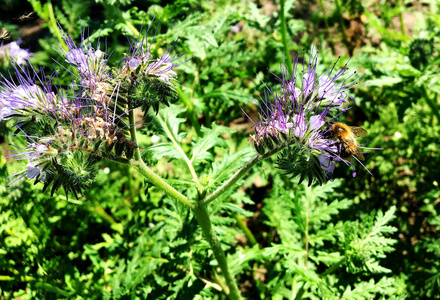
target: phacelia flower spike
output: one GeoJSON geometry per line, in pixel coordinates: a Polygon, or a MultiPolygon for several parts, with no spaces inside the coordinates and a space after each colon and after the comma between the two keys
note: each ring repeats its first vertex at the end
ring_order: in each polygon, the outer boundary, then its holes
{"type": "Polygon", "coordinates": [[[54,83],[59,82],[57,70],[49,76],[45,76],[43,70],[37,71],[31,66],[22,66],[15,62],[15,76],[0,78],[0,120],[13,120],[17,129],[15,133],[25,138],[28,147],[16,147],[14,157],[28,162],[25,170],[13,175],[16,180],[25,177],[36,182],[44,182],[44,190],[51,186],[51,193],[62,187],[66,193],[78,194],[93,182],[96,172],[96,162],[105,159],[127,162],[133,158],[138,145],[130,136],[129,129],[135,125],[129,116],[136,107],[141,107],[146,113],[151,106],[157,113],[160,103],[168,104],[170,98],[177,99],[177,94],[174,88],[177,74],[174,70],[181,55],[172,56],[170,47],[161,57],[156,57],[151,53],[146,34],[132,40],[129,55],[124,55],[117,66],[112,68],[108,64],[110,54],[99,42],[93,45],[82,30],[80,43],[76,44],[70,36],[61,31],[66,47],[59,44],[54,49],[64,56],[64,60],[69,66],[65,67],[63,62],[57,64],[71,74],[72,82],[66,86],[60,86],[54,83]]]}
{"type": "Polygon", "coordinates": [[[348,140],[341,138],[342,130],[333,126],[339,115],[351,108],[352,98],[348,99],[347,90],[358,86],[358,81],[360,77],[356,76],[356,72],[347,72],[347,63],[340,70],[336,70],[337,61],[329,65],[322,75],[317,73],[318,59],[319,52],[312,46],[307,63],[300,64],[297,56],[294,62],[294,68],[291,74],[285,66],[281,65],[281,76],[274,74],[281,87],[265,87],[264,96],[259,98],[260,121],[255,124],[255,132],[250,137],[259,153],[264,154],[273,150],[282,150],[276,161],[277,167],[284,171],[286,175],[300,178],[300,182],[307,178],[309,185],[316,180],[320,185],[326,178],[330,178],[337,162],[343,162],[352,168],[354,177],[356,175],[354,166],[348,159],[352,157],[360,162],[358,157],[363,157],[354,135],[346,134],[351,144],[346,144],[348,140]]]}

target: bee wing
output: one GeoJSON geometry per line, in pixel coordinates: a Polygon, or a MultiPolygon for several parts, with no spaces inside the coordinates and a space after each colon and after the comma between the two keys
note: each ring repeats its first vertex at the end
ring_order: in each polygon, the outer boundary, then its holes
{"type": "Polygon", "coordinates": [[[368,132],[364,129],[360,127],[350,127],[350,128],[355,136],[359,138],[361,138],[367,136],[368,132]]]}
{"type": "Polygon", "coordinates": [[[361,148],[358,147],[355,152],[354,155],[355,155],[360,159],[358,160],[364,161],[365,159],[363,155],[363,153],[361,149],[361,148]]]}

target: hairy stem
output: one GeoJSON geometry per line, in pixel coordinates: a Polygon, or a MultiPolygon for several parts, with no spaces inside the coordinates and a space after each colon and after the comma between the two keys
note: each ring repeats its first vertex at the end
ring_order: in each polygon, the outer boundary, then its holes
{"type": "Polygon", "coordinates": [[[190,208],[194,208],[194,204],[185,196],[176,190],[159,176],[146,166],[142,159],[140,160],[132,160],[131,165],[137,170],[151,183],[163,191],[169,196],[175,199],[184,205],[190,208]]]}
{"type": "Polygon", "coordinates": [[[205,237],[209,243],[220,268],[225,279],[226,284],[229,289],[229,294],[228,292],[229,299],[233,300],[241,298],[238,288],[232,275],[229,270],[225,254],[221,248],[221,245],[217,237],[213,227],[211,223],[210,218],[207,212],[205,204],[201,201],[198,203],[200,204],[193,207],[193,211],[199,223],[202,228],[203,233],[205,237]]]}
{"type": "Polygon", "coordinates": [[[309,268],[308,267],[309,247],[309,230],[310,212],[311,192],[311,187],[308,187],[307,200],[306,214],[305,235],[305,260],[304,265],[305,263],[305,269],[309,268]]]}
{"type": "Polygon", "coordinates": [[[287,34],[287,26],[285,16],[285,8],[284,10],[285,4],[285,0],[281,0],[280,3],[280,12],[281,32],[284,50],[285,57],[287,61],[287,66],[290,73],[294,72],[293,71],[293,63],[289,52],[287,34]]]}
{"type": "Polygon", "coordinates": [[[225,182],[216,190],[205,198],[204,203],[207,204],[211,202],[228,190],[232,186],[250,170],[254,165],[276,153],[287,145],[282,145],[277,147],[270,151],[262,155],[258,154],[255,156],[247,163],[234,174],[230,179],[225,182]]]}
{"type": "Polygon", "coordinates": [[[229,271],[225,255],[222,249],[212,226],[210,219],[203,201],[200,201],[198,206],[194,205],[190,200],[167,183],[150,169],[145,164],[141,158],[141,160],[131,159],[131,165],[137,169],[147,180],[157,187],[165,192],[169,196],[175,199],[181,203],[192,209],[202,229],[204,236],[208,241],[213,251],[215,257],[225,278],[226,284],[229,289],[229,298],[234,300],[236,299],[240,299],[240,295],[234,279],[229,271]]]}
{"type": "Polygon", "coordinates": [[[133,183],[133,179],[131,173],[131,169],[129,166],[125,166],[124,168],[125,174],[126,172],[127,183],[130,195],[132,201],[137,201],[135,200],[136,196],[135,189],[133,183]]]}
{"type": "MultiPolygon", "coordinates": [[[[136,126],[133,124],[135,124],[134,111],[131,107],[130,103],[129,106],[129,124],[131,125],[130,128],[130,134],[131,138],[136,145],[138,145],[136,131],[136,126]]],[[[134,151],[134,159],[137,161],[142,161],[141,156],[139,149],[139,147],[137,147],[134,151]]]]}

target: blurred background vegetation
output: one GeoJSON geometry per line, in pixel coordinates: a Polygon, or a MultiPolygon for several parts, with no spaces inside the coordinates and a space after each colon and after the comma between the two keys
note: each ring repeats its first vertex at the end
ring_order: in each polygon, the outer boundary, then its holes
{"type": "MultiPolygon", "coordinates": [[[[288,39],[283,43],[280,3],[276,1],[136,1],[129,0],[25,1],[0,0],[0,26],[12,31],[12,40],[22,39],[20,46],[32,52],[31,64],[50,70],[63,59],[51,46],[62,42],[58,30],[59,25],[78,42],[83,31],[92,44],[112,52],[110,63],[115,65],[129,48],[127,36],[135,36],[155,19],[149,37],[157,30],[152,52],[159,55],[175,43],[172,53],[186,53],[182,59],[193,59],[178,67],[178,93],[187,118],[180,128],[189,133],[184,141],[189,146],[192,138],[200,135],[202,126],[210,128],[213,122],[234,129],[228,140],[228,150],[218,148],[216,154],[234,153],[251,145],[247,140],[253,124],[243,114],[242,109],[257,122],[257,108],[253,99],[264,89],[261,79],[269,85],[277,84],[268,69],[277,74],[281,63],[303,53],[314,43],[320,48],[321,72],[340,55],[339,67],[350,59],[349,67],[362,75],[361,86],[352,91],[356,105],[340,121],[365,128],[370,134],[362,141],[383,149],[366,155],[366,166],[375,177],[359,166],[356,178],[352,178],[350,170],[341,164],[334,173],[335,182],[330,184],[323,199],[349,199],[351,205],[332,217],[333,221],[363,219],[372,212],[397,207],[392,225],[398,229],[392,235],[395,250],[382,259],[382,266],[391,271],[387,276],[393,280],[393,297],[424,299],[440,299],[440,214],[440,157],[438,149],[440,142],[440,68],[440,1],[377,0],[282,1],[288,39]],[[28,12],[36,12],[32,19],[19,22],[18,18],[28,12]],[[283,56],[285,45],[290,56],[283,56]]],[[[218,297],[215,267],[195,221],[187,212],[142,180],[136,173],[122,165],[103,163],[92,188],[79,199],[67,199],[61,191],[52,197],[24,179],[7,188],[12,180],[9,176],[23,169],[25,164],[6,157],[11,154],[11,130],[8,122],[1,123],[0,213],[0,298],[81,299],[136,299],[193,299],[197,294],[206,299],[218,297]]],[[[251,251],[256,245],[263,249],[283,239],[283,227],[274,218],[282,205],[284,189],[296,194],[306,193],[306,188],[289,179],[281,177],[269,159],[252,171],[239,193],[230,195],[237,208],[227,210],[226,202],[214,206],[212,215],[220,211],[216,224],[221,232],[225,250],[232,254],[241,291],[250,299],[270,299],[285,278],[280,261],[251,251]],[[252,234],[245,233],[239,224],[245,224],[252,234]],[[241,251],[246,259],[239,259],[241,251]]],[[[176,161],[172,166],[163,158],[157,161],[152,155],[145,157],[156,171],[168,178],[182,179],[185,168],[176,161]]],[[[142,129],[141,147],[146,148],[157,142],[148,126],[142,129]]],[[[71,81],[69,72],[59,70],[60,84],[66,86],[71,81]]],[[[341,269],[333,280],[338,283],[353,280],[341,269]]],[[[6,61],[0,68],[5,77],[11,66],[6,61]]]]}

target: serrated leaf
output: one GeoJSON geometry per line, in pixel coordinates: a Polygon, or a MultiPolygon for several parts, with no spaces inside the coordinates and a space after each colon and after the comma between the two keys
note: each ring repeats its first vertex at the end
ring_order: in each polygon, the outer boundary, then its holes
{"type": "Polygon", "coordinates": [[[208,33],[203,35],[202,34],[202,38],[211,45],[215,47],[218,47],[218,44],[215,39],[213,35],[214,34],[208,33]]]}
{"type": "Polygon", "coordinates": [[[167,157],[169,162],[170,161],[174,159],[183,159],[183,157],[181,153],[171,144],[173,143],[162,143],[148,148],[148,152],[149,151],[153,154],[152,158],[157,160],[162,158],[163,157],[167,157]]]}
{"type": "Polygon", "coordinates": [[[421,72],[412,66],[408,64],[397,64],[395,68],[399,73],[401,75],[405,77],[420,77],[421,73],[421,72]]]}
{"type": "Polygon", "coordinates": [[[377,294],[383,294],[384,289],[392,286],[394,279],[390,278],[383,277],[376,283],[373,278],[367,282],[362,282],[356,285],[354,289],[352,289],[349,287],[347,288],[340,299],[374,299],[377,294]]]}
{"type": "Polygon", "coordinates": [[[170,106],[172,107],[161,109],[161,110],[158,116],[153,117],[153,121],[155,128],[160,133],[167,137],[170,142],[168,143],[162,143],[151,147],[147,150],[152,154],[152,158],[157,160],[163,157],[168,157],[169,160],[176,159],[184,159],[184,154],[181,149],[178,145],[186,135],[186,133],[179,133],[179,125],[186,120],[183,118],[179,118],[178,115],[187,110],[176,106],[170,106]]]}
{"type": "Polygon", "coordinates": [[[186,133],[179,133],[179,125],[187,119],[183,118],[179,118],[178,115],[187,110],[185,108],[181,108],[177,106],[173,106],[171,107],[162,109],[160,114],[161,118],[159,120],[167,136],[170,140],[174,140],[179,143],[186,135],[186,133]]]}
{"type": "Polygon", "coordinates": [[[328,221],[331,219],[331,215],[339,214],[339,210],[342,210],[348,208],[352,203],[352,201],[347,199],[340,200],[342,201],[335,200],[329,204],[325,203],[320,203],[320,205],[314,208],[313,212],[310,217],[310,223],[316,223],[320,221],[328,221]]]}
{"type": "Polygon", "coordinates": [[[213,160],[213,154],[208,151],[216,146],[226,148],[227,144],[223,138],[219,135],[226,133],[230,133],[234,131],[230,128],[218,125],[214,123],[212,125],[212,129],[207,128],[202,126],[202,131],[204,134],[202,138],[198,138],[194,144],[193,142],[193,154],[191,160],[190,158],[191,163],[195,164],[202,161],[207,160],[213,160]]]}
{"type": "Polygon", "coordinates": [[[254,149],[250,147],[247,147],[236,153],[230,156],[227,151],[221,160],[222,161],[217,161],[213,163],[210,181],[211,186],[215,185],[216,182],[225,180],[233,171],[240,167],[246,162],[250,160],[256,153],[254,149]]]}

